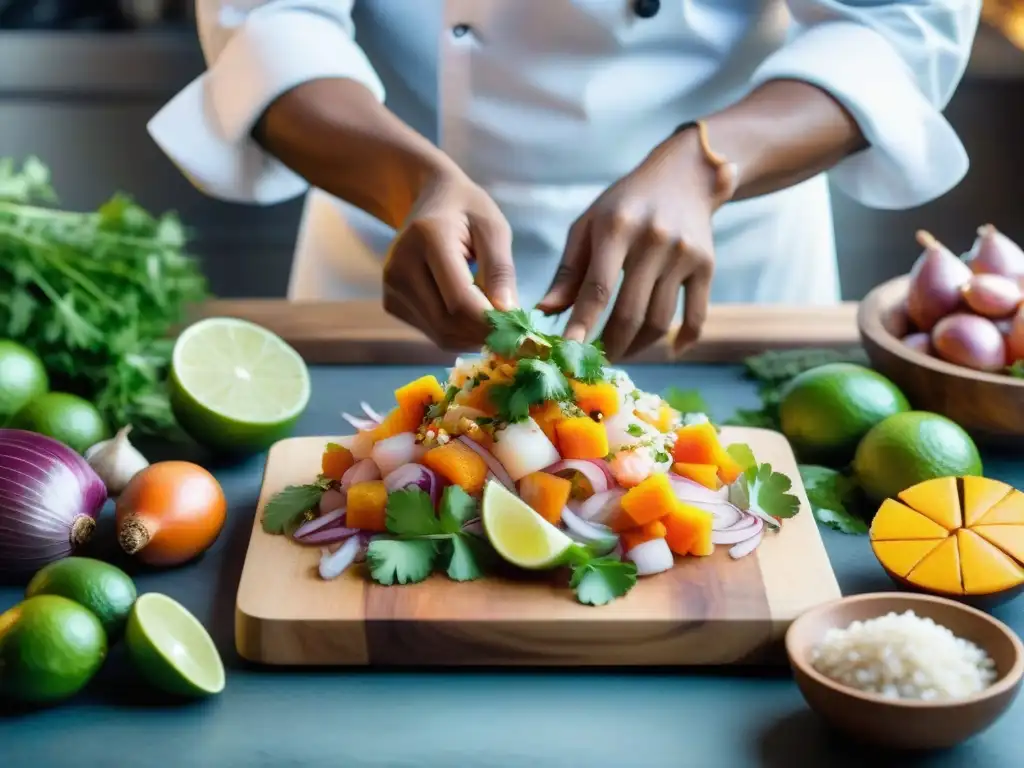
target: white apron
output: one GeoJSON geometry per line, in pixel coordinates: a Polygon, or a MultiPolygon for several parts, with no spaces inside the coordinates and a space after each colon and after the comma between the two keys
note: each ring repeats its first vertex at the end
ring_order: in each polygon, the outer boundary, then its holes
{"type": "MultiPolygon", "coordinates": [[[[199,188],[221,198],[267,204],[298,193],[303,182],[253,146],[247,131],[273,97],[307,77],[348,76],[363,80],[398,116],[434,141],[491,195],[511,224],[521,303],[531,307],[545,293],[560,258],[569,226],[604,189],[632,169],[679,124],[730,106],[759,84],[780,76],[820,83],[851,110],[873,147],[833,170],[839,187],[867,205],[889,209],[918,205],[954,186],[967,170],[962,146],[939,112],[962,75],[980,10],[977,0],[907,4],[788,0],[296,0],[199,0],[197,10],[211,71],[184,90],[150,123],[150,133],[199,188]],[[354,21],[355,41],[338,34],[354,21]]],[[[711,301],[807,304],[836,302],[839,292],[828,184],[822,175],[781,192],[723,206],[713,219],[717,262],[711,301]]],[[[378,221],[317,189],[308,194],[288,292],[296,300],[380,297],[382,257],[394,233],[378,221]]]]}

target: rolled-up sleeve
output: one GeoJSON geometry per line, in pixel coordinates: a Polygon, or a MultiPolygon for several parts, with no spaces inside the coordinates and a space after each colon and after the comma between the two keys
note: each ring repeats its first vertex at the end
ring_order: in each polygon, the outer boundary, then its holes
{"type": "Polygon", "coordinates": [[[787,43],[767,58],[755,73],[754,86],[776,79],[795,79],[808,82],[830,93],[853,115],[870,147],[842,161],[830,173],[837,186],[863,205],[883,209],[905,209],[925,203],[952,189],[967,174],[968,157],[955,131],[942,115],[967,66],[981,11],[981,0],[949,0],[889,2],[877,0],[788,0],[793,29],[787,43]]]}
{"type": "Polygon", "coordinates": [[[384,87],[363,51],[355,42],[351,12],[354,0],[197,0],[195,12],[208,69],[168,102],[150,121],[147,128],[154,141],[196,187],[208,195],[233,202],[273,204],[298,196],[308,188],[307,182],[263,150],[251,137],[251,131],[265,109],[279,96],[304,82],[325,78],[349,78],[362,83],[383,102],[384,87]]]}

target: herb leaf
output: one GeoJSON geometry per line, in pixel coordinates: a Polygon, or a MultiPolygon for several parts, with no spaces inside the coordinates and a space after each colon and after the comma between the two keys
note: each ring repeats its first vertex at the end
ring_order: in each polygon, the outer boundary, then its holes
{"type": "Polygon", "coordinates": [[[387,503],[386,526],[389,532],[401,536],[416,537],[442,533],[441,523],[434,511],[430,496],[419,488],[408,488],[389,493],[387,503]]]}
{"type": "Polygon", "coordinates": [[[446,533],[455,534],[461,533],[463,525],[475,516],[477,508],[477,501],[456,484],[447,487],[443,493],[440,504],[440,517],[439,522],[441,530],[446,533]]]}
{"type": "Polygon", "coordinates": [[[520,308],[507,311],[490,310],[487,314],[487,319],[492,329],[485,342],[487,347],[495,353],[503,357],[510,358],[515,357],[521,348],[528,340],[539,346],[547,347],[551,345],[542,333],[537,332],[529,315],[526,311],[520,308]]]}
{"type": "Polygon", "coordinates": [[[499,418],[510,423],[522,421],[529,417],[529,407],[549,401],[564,401],[570,397],[571,391],[567,380],[557,366],[549,361],[531,358],[518,361],[516,373],[511,383],[495,385],[489,389],[488,395],[492,403],[498,410],[499,418]]]}
{"type": "Polygon", "coordinates": [[[815,519],[822,524],[844,534],[861,535],[868,533],[869,528],[865,520],[853,511],[855,505],[857,489],[856,484],[853,480],[842,473],[826,467],[814,465],[800,465],[799,470],[815,519]]]}
{"type": "Polygon", "coordinates": [[[378,583],[386,586],[424,581],[432,573],[438,552],[435,541],[430,539],[378,539],[371,542],[367,548],[366,559],[371,577],[378,583]]]}
{"type": "Polygon", "coordinates": [[[598,606],[606,604],[628,593],[637,582],[637,570],[635,564],[623,561],[611,556],[590,559],[574,567],[571,575],[570,586],[574,591],[579,602],[588,605],[598,606]]]}
{"type": "Polygon", "coordinates": [[[456,581],[468,581],[480,578],[484,573],[483,564],[487,563],[493,553],[490,549],[488,544],[477,536],[469,533],[461,533],[452,536],[449,543],[450,549],[450,555],[447,568],[447,576],[456,581]]]}
{"type": "Polygon", "coordinates": [[[608,362],[600,348],[595,345],[569,340],[559,339],[554,342],[551,353],[551,359],[565,375],[587,383],[592,383],[602,378],[604,368],[608,362]]]}
{"type": "Polygon", "coordinates": [[[694,413],[701,413],[708,414],[711,410],[698,389],[684,390],[671,385],[663,394],[662,399],[671,407],[683,414],[694,413]]]}
{"type": "Polygon", "coordinates": [[[794,516],[799,510],[799,498],[789,492],[792,486],[791,478],[782,473],[774,472],[770,464],[766,463],[749,467],[730,489],[730,499],[743,509],[754,510],[772,518],[783,519],[794,516]]]}
{"type": "Polygon", "coordinates": [[[756,466],[757,462],[752,449],[746,443],[735,443],[727,446],[726,451],[731,458],[740,466],[743,471],[756,466]]]}
{"type": "Polygon", "coordinates": [[[264,507],[262,521],[262,527],[265,532],[273,534],[281,534],[300,517],[317,505],[328,486],[322,479],[313,484],[288,486],[271,498],[264,507]]]}

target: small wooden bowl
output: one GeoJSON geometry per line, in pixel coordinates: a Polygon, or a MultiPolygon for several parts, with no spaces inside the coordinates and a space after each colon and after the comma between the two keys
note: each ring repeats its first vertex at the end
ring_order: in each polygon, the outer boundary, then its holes
{"type": "Polygon", "coordinates": [[[1024,646],[1012,629],[987,614],[954,601],[931,596],[894,593],[873,593],[840,599],[820,606],[801,615],[788,629],[785,644],[797,684],[809,706],[833,726],[858,741],[888,748],[916,750],[931,750],[951,747],[987,729],[1009,708],[1019,691],[1024,670],[1024,646]],[[940,701],[893,700],[847,687],[826,677],[814,669],[810,662],[811,651],[830,628],[844,628],[854,621],[871,619],[892,612],[902,613],[909,610],[945,626],[956,635],[974,643],[986,651],[995,663],[998,677],[994,683],[979,694],[958,700],[940,701]]]}
{"type": "Polygon", "coordinates": [[[1024,421],[1016,416],[1024,411],[1024,380],[1000,374],[984,373],[948,363],[907,347],[901,340],[910,327],[904,308],[909,285],[909,276],[903,276],[878,285],[860,302],[857,319],[861,340],[872,366],[901,389],[915,409],[934,412],[946,416],[964,428],[977,443],[993,447],[1021,447],[1024,443],[1024,421]]]}

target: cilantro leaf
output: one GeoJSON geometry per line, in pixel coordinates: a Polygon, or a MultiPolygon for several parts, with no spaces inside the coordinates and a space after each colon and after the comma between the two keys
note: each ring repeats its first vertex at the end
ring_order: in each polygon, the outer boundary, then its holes
{"type": "Polygon", "coordinates": [[[674,386],[672,386],[667,389],[662,398],[668,405],[683,414],[692,413],[709,413],[710,409],[708,405],[698,390],[683,390],[674,386]]]}
{"type": "Polygon", "coordinates": [[[522,421],[529,417],[529,407],[549,401],[563,401],[569,399],[571,391],[567,380],[557,366],[549,361],[532,358],[519,360],[512,383],[495,385],[489,389],[488,394],[492,404],[497,408],[501,419],[510,423],[522,421]]]}
{"type": "Polygon", "coordinates": [[[390,533],[402,536],[422,536],[442,533],[441,524],[435,513],[430,496],[419,488],[408,488],[389,493],[387,503],[386,527],[390,533]]]}
{"type": "Polygon", "coordinates": [[[815,518],[819,523],[844,534],[861,535],[868,533],[868,525],[863,518],[852,511],[856,501],[857,486],[853,480],[842,473],[826,467],[814,465],[800,465],[799,470],[815,518]]]}
{"type": "MultiPolygon", "coordinates": [[[[794,516],[799,510],[799,497],[787,492],[792,488],[792,480],[783,473],[774,472],[770,464],[765,463],[749,467],[730,489],[730,500],[742,509],[761,514],[767,523],[771,518],[784,519],[794,516]]],[[[771,523],[778,527],[777,519],[771,523]]]]}
{"type": "Polygon", "coordinates": [[[1006,368],[1005,373],[1011,377],[1018,378],[1024,378],[1024,360],[1017,360],[1010,366],[1006,368]]]}
{"type": "Polygon", "coordinates": [[[626,431],[629,435],[637,438],[645,436],[645,431],[643,427],[636,423],[632,423],[627,426],[626,431]]]}
{"type": "Polygon", "coordinates": [[[517,387],[513,384],[495,384],[488,389],[487,396],[491,403],[496,409],[501,419],[509,423],[514,423],[526,420],[529,416],[530,408],[532,404],[528,391],[517,387]]]}
{"type": "Polygon", "coordinates": [[[604,368],[608,362],[600,348],[596,345],[569,340],[560,339],[555,341],[551,353],[551,360],[568,376],[587,383],[592,383],[602,378],[604,368]]]}
{"type": "Polygon", "coordinates": [[[635,564],[623,561],[611,556],[590,559],[573,568],[569,584],[582,604],[597,606],[604,605],[628,593],[637,582],[637,570],[635,564]]]}
{"type": "Polygon", "coordinates": [[[312,484],[288,486],[271,498],[264,507],[262,521],[262,527],[265,532],[272,534],[280,534],[293,527],[298,519],[317,505],[328,486],[327,482],[321,479],[312,484]]]}
{"type": "Polygon", "coordinates": [[[370,542],[365,555],[371,577],[378,583],[387,586],[419,582],[427,578],[433,570],[438,552],[435,541],[430,539],[378,539],[370,542]]]}
{"type": "Polygon", "coordinates": [[[487,312],[487,319],[492,329],[485,341],[486,346],[495,353],[501,356],[509,358],[516,356],[522,346],[529,341],[538,346],[549,347],[550,343],[545,336],[536,330],[529,314],[521,308],[505,311],[491,310],[487,312]]]}
{"type": "Polygon", "coordinates": [[[758,465],[753,452],[747,444],[743,443],[735,443],[727,446],[726,451],[731,458],[745,471],[749,468],[758,465]]]}
{"type": "Polygon", "coordinates": [[[493,553],[488,544],[481,538],[471,533],[461,533],[452,536],[450,540],[450,554],[447,567],[447,575],[454,581],[468,581],[480,578],[484,573],[483,565],[489,561],[493,553]]]}
{"type": "Polygon", "coordinates": [[[451,534],[461,533],[463,525],[476,515],[477,507],[477,501],[457,485],[451,485],[444,490],[440,504],[440,527],[443,532],[451,534]]]}

